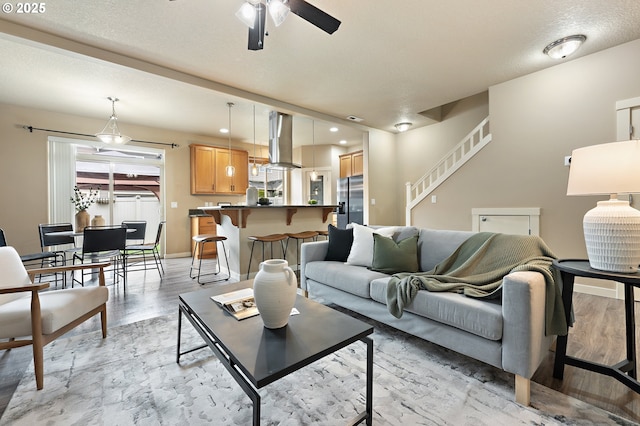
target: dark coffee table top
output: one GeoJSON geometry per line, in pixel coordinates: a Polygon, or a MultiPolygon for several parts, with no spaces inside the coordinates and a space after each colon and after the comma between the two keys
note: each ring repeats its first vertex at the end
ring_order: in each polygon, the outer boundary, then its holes
{"type": "Polygon", "coordinates": [[[183,294],[179,295],[180,303],[202,324],[202,329],[217,341],[230,358],[256,387],[260,388],[352,343],[373,333],[373,326],[323,305],[298,295],[295,306],[301,314],[290,317],[288,325],[280,329],[272,330],[265,328],[260,315],[238,321],[213,301],[209,297],[252,286],[252,281],[243,281],[238,283],[183,294]]]}

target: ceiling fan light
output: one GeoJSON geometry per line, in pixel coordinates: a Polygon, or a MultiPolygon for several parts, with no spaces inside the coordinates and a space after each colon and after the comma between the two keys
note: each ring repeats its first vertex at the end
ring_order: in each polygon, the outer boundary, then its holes
{"type": "Polygon", "coordinates": [[[544,48],[543,53],[554,59],[562,59],[574,53],[581,45],[586,40],[586,36],[580,34],[566,37],[557,40],[551,43],[544,48]]]}
{"type": "Polygon", "coordinates": [[[276,27],[280,26],[286,18],[290,10],[283,2],[282,0],[269,0],[268,7],[269,13],[276,27]]]}
{"type": "Polygon", "coordinates": [[[248,2],[245,2],[235,14],[237,18],[250,28],[253,29],[255,21],[256,13],[256,6],[248,2]]]}

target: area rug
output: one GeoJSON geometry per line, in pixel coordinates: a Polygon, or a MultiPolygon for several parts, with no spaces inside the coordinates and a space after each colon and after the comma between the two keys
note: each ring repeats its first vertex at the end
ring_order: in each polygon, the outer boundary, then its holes
{"type": "MultiPolygon", "coordinates": [[[[3,425],[251,425],[251,401],[207,348],[183,356],[179,365],[176,361],[177,314],[109,329],[109,336],[103,340],[98,332],[59,339],[45,348],[45,388],[37,392],[32,367],[26,372],[0,422],[3,425]]],[[[513,402],[513,376],[494,368],[377,323],[374,338],[374,425],[585,425],[602,424],[631,425],[632,423],[597,408],[536,384],[532,382],[532,407],[524,407],[513,402]]],[[[364,408],[366,345],[356,343],[261,389],[261,421],[267,425],[341,425],[364,408]]],[[[202,342],[186,320],[183,324],[183,349],[202,342]]]]}

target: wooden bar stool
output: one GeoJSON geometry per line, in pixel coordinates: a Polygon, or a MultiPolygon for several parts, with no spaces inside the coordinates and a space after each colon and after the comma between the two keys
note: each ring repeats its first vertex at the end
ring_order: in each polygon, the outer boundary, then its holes
{"type": "Polygon", "coordinates": [[[296,270],[298,274],[299,272],[298,270],[300,262],[300,243],[308,239],[313,240],[318,236],[318,231],[303,231],[296,233],[286,233],[287,238],[288,236],[285,248],[285,254],[288,247],[289,241],[293,239],[296,244],[296,270]]]}
{"type": "Polygon", "coordinates": [[[324,239],[328,239],[328,230],[321,230],[316,232],[318,233],[318,234],[315,239],[317,241],[320,236],[322,236],[326,238],[324,239]]]}
{"type": "Polygon", "coordinates": [[[258,242],[262,243],[262,261],[266,260],[265,259],[265,243],[270,243],[270,254],[273,259],[273,243],[280,241],[281,249],[283,254],[283,258],[286,257],[286,249],[283,241],[287,239],[287,235],[283,234],[272,234],[264,236],[249,236],[248,239],[252,242],[249,263],[247,273],[247,279],[249,279],[250,272],[252,259],[254,248],[255,243],[258,242]]]}
{"type": "Polygon", "coordinates": [[[195,279],[196,277],[199,284],[205,284],[214,282],[227,281],[229,280],[231,274],[226,249],[224,242],[227,238],[225,236],[221,236],[209,234],[202,234],[191,237],[195,242],[195,243],[190,272],[190,278],[195,279]],[[207,243],[211,243],[216,244],[217,258],[216,272],[205,273],[201,273],[202,267],[202,261],[204,248],[207,243]],[[222,246],[227,266],[228,273],[226,277],[215,280],[204,282],[200,281],[202,276],[211,275],[218,275],[221,271],[220,251],[217,248],[219,242],[222,246]],[[195,265],[196,252],[199,254],[199,262],[197,268],[195,265]],[[196,270],[198,274],[194,275],[194,270],[196,270]]]}

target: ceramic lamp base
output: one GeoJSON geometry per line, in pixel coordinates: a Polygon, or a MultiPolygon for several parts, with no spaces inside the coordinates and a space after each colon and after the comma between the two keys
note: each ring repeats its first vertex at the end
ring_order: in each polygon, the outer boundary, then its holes
{"type": "Polygon", "coordinates": [[[630,206],[628,201],[612,199],[598,202],[596,207],[585,214],[583,222],[584,235],[590,266],[595,269],[611,272],[626,273],[636,273],[640,264],[640,212],[630,206]]]}

